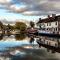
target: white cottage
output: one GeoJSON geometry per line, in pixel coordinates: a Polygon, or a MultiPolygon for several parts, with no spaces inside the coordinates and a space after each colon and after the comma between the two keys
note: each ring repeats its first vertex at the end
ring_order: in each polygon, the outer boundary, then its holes
{"type": "Polygon", "coordinates": [[[40,30],[44,30],[45,32],[48,31],[56,34],[60,34],[60,15],[57,16],[54,14],[53,13],[51,18],[48,14],[48,18],[43,19],[39,18],[39,20],[37,24],[38,24],[39,27],[40,25],[40,30]]]}

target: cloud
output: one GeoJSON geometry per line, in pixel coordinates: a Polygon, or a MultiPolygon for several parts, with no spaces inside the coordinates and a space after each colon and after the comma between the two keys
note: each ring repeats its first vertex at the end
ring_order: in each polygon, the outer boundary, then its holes
{"type": "Polygon", "coordinates": [[[49,15],[56,13],[55,11],[26,11],[21,14],[30,16],[31,14],[31,16],[36,15],[34,16],[38,15],[37,16],[41,15],[39,16],[44,15],[46,15],[51,14],[49,15]]]}
{"type": "Polygon", "coordinates": [[[19,7],[15,5],[10,5],[10,7],[8,7],[8,12],[20,13],[21,13],[27,10],[27,6],[21,6],[19,7]]]}
{"type": "Polygon", "coordinates": [[[18,1],[26,4],[27,4],[28,7],[27,8],[29,9],[21,14],[28,15],[45,15],[55,13],[59,13],[60,11],[60,7],[59,3],[60,5],[60,0],[55,1],[57,0],[27,0],[29,1],[25,0],[20,0],[18,1]]]}
{"type": "Polygon", "coordinates": [[[0,0],[0,4],[4,5],[9,4],[11,4],[11,1],[13,0],[0,0]]]}
{"type": "Polygon", "coordinates": [[[0,0],[0,3],[8,3],[12,0],[0,0]]]}
{"type": "Polygon", "coordinates": [[[16,22],[14,21],[9,21],[5,19],[1,19],[0,21],[4,24],[14,24],[16,22]]]}
{"type": "Polygon", "coordinates": [[[25,15],[37,15],[35,16],[40,15],[38,16],[42,15],[45,15],[54,13],[58,14],[56,13],[60,13],[60,0],[0,0],[0,4],[2,4],[3,2],[3,4],[0,8],[0,9],[4,9],[3,8],[7,10],[7,12],[12,13],[10,12],[15,13],[19,13],[25,15]],[[17,3],[19,6],[20,7],[17,7],[17,3]]]}
{"type": "MultiPolygon", "coordinates": [[[[41,15],[41,12],[43,11],[25,11],[27,12],[23,12],[22,14],[27,15],[41,15]]],[[[44,11],[43,13],[45,13],[44,11]]]]}

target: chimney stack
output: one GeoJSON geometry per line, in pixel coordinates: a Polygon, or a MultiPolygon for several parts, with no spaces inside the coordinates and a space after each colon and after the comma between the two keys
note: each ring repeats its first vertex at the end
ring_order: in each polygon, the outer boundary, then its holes
{"type": "Polygon", "coordinates": [[[38,19],[41,20],[41,18],[38,19]]]}
{"type": "Polygon", "coordinates": [[[56,15],[57,14],[52,14],[53,19],[56,15]]]}
{"type": "Polygon", "coordinates": [[[50,15],[48,15],[48,18],[50,18],[50,15]]]}

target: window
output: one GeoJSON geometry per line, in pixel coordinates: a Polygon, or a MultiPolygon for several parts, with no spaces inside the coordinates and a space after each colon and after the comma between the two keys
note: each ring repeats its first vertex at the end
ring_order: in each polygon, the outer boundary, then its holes
{"type": "Polygon", "coordinates": [[[51,26],[51,23],[47,23],[47,26],[51,26]]]}
{"type": "Polygon", "coordinates": [[[57,27],[56,30],[57,32],[57,27]]]}
{"type": "Polygon", "coordinates": [[[60,27],[59,30],[60,32],[60,27]]]}
{"type": "Polygon", "coordinates": [[[47,25],[48,27],[48,22],[47,25]]]}
{"type": "Polygon", "coordinates": [[[47,29],[48,31],[48,28],[47,29]]]}
{"type": "Polygon", "coordinates": [[[51,23],[49,23],[49,26],[51,26],[51,23]]]}
{"type": "Polygon", "coordinates": [[[57,22],[54,24],[57,25],[57,22]]]}
{"type": "Polygon", "coordinates": [[[55,33],[55,29],[54,27],[54,31],[55,33]]]}

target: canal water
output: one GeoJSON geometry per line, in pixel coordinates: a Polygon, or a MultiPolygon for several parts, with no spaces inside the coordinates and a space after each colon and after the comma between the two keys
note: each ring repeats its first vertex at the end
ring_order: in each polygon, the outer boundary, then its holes
{"type": "Polygon", "coordinates": [[[60,48],[59,50],[60,46],[60,42],[59,44],[60,41],[60,38],[54,37],[56,38],[44,36],[33,36],[19,35],[0,35],[0,60],[60,60],[60,48]],[[36,42],[39,42],[43,44],[39,44],[36,42]],[[46,45],[48,46],[45,46],[46,45]]]}

